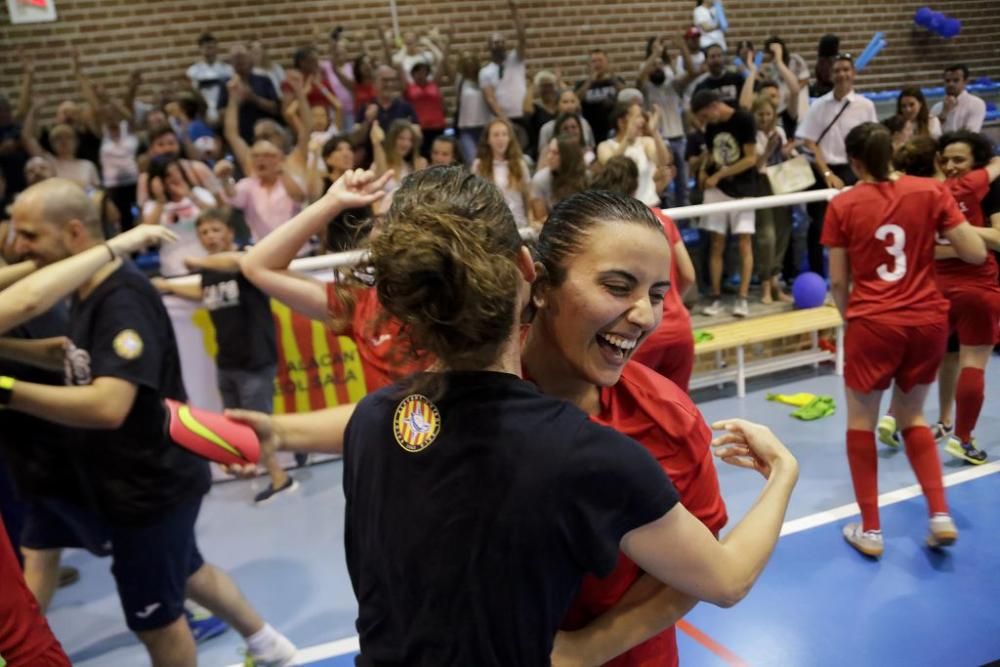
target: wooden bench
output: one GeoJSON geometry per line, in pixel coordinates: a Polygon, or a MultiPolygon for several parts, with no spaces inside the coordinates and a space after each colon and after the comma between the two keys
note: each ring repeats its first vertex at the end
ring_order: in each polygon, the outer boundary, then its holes
{"type": "Polygon", "coordinates": [[[793,368],[834,360],[837,375],[843,375],[843,321],[837,309],[828,305],[815,308],[798,310],[728,323],[704,329],[713,335],[713,339],[695,344],[695,355],[716,353],[716,368],[692,376],[690,388],[695,389],[721,384],[728,381],[736,381],[738,396],[746,396],[746,378],[793,368]],[[811,347],[803,351],[779,355],[749,362],[745,358],[745,351],[748,346],[806,333],[811,334],[811,347]],[[836,336],[836,352],[831,352],[820,348],[818,333],[826,329],[834,329],[836,336]],[[722,352],[735,348],[736,358],[736,367],[728,366],[723,362],[722,352]]]}

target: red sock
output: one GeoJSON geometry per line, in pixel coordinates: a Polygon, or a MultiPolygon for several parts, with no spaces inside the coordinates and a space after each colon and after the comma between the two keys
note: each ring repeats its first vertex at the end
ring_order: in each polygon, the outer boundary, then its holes
{"type": "Polygon", "coordinates": [[[857,430],[847,430],[847,447],[848,461],[857,502],[861,510],[863,530],[880,530],[878,501],[877,458],[874,432],[857,430]]]}
{"type": "Polygon", "coordinates": [[[928,426],[916,426],[905,430],[902,434],[908,459],[926,498],[930,514],[941,513],[947,513],[948,509],[943,484],[941,466],[937,450],[937,445],[928,426]]]}
{"type": "Polygon", "coordinates": [[[955,435],[963,442],[970,442],[972,433],[978,420],[984,400],[984,370],[970,367],[963,367],[957,380],[955,435]]]}

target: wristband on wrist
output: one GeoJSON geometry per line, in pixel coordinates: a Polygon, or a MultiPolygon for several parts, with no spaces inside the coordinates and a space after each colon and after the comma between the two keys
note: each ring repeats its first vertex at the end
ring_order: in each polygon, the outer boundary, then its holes
{"type": "Polygon", "coordinates": [[[7,376],[0,376],[0,409],[6,408],[10,404],[15,383],[15,378],[7,376]]]}
{"type": "Polygon", "coordinates": [[[117,255],[112,247],[109,243],[106,242],[102,244],[108,251],[110,255],[110,261],[113,261],[117,259],[117,255]]]}

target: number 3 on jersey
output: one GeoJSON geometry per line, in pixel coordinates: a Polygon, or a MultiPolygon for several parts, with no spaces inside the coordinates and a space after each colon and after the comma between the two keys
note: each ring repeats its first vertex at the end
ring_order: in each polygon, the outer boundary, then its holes
{"type": "Polygon", "coordinates": [[[905,276],[907,269],[907,259],[905,253],[906,234],[902,228],[895,224],[886,224],[879,227],[875,233],[876,239],[883,242],[891,238],[891,244],[885,247],[885,251],[892,257],[892,268],[887,264],[882,264],[877,267],[877,273],[879,278],[887,282],[897,282],[905,276]]]}

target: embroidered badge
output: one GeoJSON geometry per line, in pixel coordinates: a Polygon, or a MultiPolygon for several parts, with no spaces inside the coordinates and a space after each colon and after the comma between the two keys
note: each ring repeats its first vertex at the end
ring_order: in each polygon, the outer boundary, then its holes
{"type": "Polygon", "coordinates": [[[420,452],[432,444],[439,434],[441,426],[441,418],[438,408],[428,399],[424,395],[415,394],[407,397],[399,404],[395,412],[393,423],[394,435],[399,445],[405,450],[412,453],[420,452]]]}
{"type": "Polygon", "coordinates": [[[113,341],[113,348],[116,354],[123,359],[129,360],[133,360],[141,356],[143,349],[143,341],[137,332],[131,329],[127,329],[118,333],[113,341]]]}

